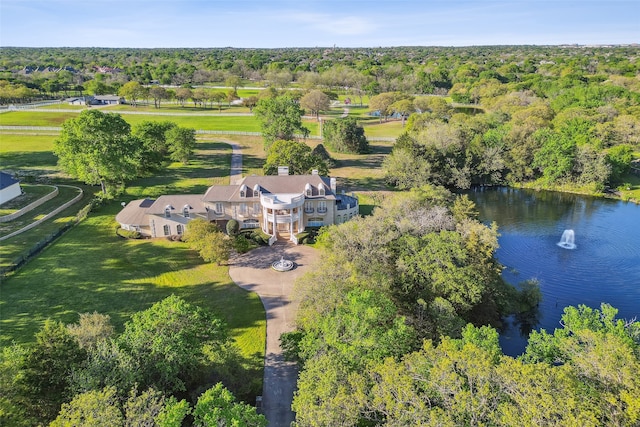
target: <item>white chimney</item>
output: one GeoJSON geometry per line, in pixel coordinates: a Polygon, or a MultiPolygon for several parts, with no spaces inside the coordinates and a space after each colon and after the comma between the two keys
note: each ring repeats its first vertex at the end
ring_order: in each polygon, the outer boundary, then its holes
{"type": "Polygon", "coordinates": [[[336,179],[337,178],[334,177],[330,178],[330,184],[331,190],[335,195],[336,193],[336,179]]]}
{"type": "Polygon", "coordinates": [[[285,175],[289,175],[289,167],[287,166],[278,166],[278,175],[280,176],[285,175]]]}
{"type": "Polygon", "coordinates": [[[319,174],[317,169],[313,169],[315,170],[312,170],[312,175],[317,175],[319,174]]]}

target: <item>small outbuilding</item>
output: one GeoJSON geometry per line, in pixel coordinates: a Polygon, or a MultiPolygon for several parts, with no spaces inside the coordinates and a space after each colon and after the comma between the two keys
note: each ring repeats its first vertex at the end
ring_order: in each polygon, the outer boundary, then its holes
{"type": "Polygon", "coordinates": [[[22,191],[19,181],[11,175],[7,173],[0,171],[0,205],[5,203],[21,195],[22,191]]]}

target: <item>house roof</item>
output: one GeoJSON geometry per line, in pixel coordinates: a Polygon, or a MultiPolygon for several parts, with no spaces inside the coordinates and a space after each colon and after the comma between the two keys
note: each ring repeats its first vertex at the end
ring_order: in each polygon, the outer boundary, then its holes
{"type": "Polygon", "coordinates": [[[121,224],[136,225],[146,224],[145,218],[148,208],[152,206],[155,201],[147,198],[148,199],[141,199],[130,201],[116,216],[116,221],[121,224]]]}
{"type": "Polygon", "coordinates": [[[15,184],[19,184],[19,181],[16,179],[11,175],[5,172],[0,171],[0,190],[7,188],[15,184]]]}
{"type": "Polygon", "coordinates": [[[123,97],[116,95],[97,95],[93,97],[96,100],[110,100],[117,101],[123,98],[123,97]]]}
{"type": "Polygon", "coordinates": [[[260,176],[252,175],[244,178],[238,185],[222,186],[213,186],[208,189],[203,198],[204,202],[231,201],[245,201],[253,199],[249,198],[240,197],[240,189],[244,186],[251,190],[258,184],[262,193],[275,194],[303,194],[308,183],[312,189],[312,197],[319,196],[318,188],[322,184],[325,188],[325,195],[320,197],[327,199],[335,199],[335,195],[331,190],[330,183],[330,179],[317,175],[278,175],[260,176]]]}
{"type": "Polygon", "coordinates": [[[167,206],[171,206],[176,213],[181,213],[184,206],[188,205],[193,209],[189,212],[196,213],[205,213],[206,211],[201,195],[163,195],[156,200],[146,211],[147,214],[158,215],[164,215],[165,209],[167,206]]]}

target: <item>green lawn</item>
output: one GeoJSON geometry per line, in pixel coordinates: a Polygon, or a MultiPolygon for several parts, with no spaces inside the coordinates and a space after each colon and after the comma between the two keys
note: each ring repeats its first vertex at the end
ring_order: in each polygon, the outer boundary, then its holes
{"type": "MultiPolygon", "coordinates": [[[[120,208],[120,202],[143,197],[171,193],[202,193],[211,184],[228,183],[231,148],[226,144],[214,140],[198,142],[193,160],[187,166],[176,162],[157,175],[132,182],[123,196],[91,213],[88,218],[69,231],[15,273],[5,278],[0,285],[0,346],[13,342],[28,343],[47,317],[69,323],[77,321],[78,313],[96,311],[109,314],[118,330],[134,312],[142,310],[173,293],[194,304],[214,310],[227,321],[250,369],[261,370],[264,355],[266,326],[264,309],[256,294],[246,292],[233,284],[228,275],[228,268],[202,263],[199,257],[184,244],[163,239],[147,240],[124,240],[115,235],[115,215],[120,208]]],[[[0,154],[16,169],[25,170],[35,166],[55,170],[55,157],[49,152],[54,137],[33,138],[29,135],[1,135],[0,154]],[[7,136],[12,144],[4,144],[7,136]]],[[[2,261],[9,261],[72,218],[85,200],[35,229],[3,242],[0,246],[2,261]]],[[[97,188],[84,186],[88,198],[97,188]]]]}
{"type": "Polygon", "coordinates": [[[23,193],[19,196],[5,203],[0,206],[0,216],[8,215],[14,213],[54,191],[53,186],[43,185],[36,185],[21,183],[20,186],[23,193]]]}

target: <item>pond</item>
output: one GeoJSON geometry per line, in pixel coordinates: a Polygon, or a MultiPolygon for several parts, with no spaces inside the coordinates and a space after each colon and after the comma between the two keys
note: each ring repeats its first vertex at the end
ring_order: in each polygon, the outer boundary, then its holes
{"type": "Polygon", "coordinates": [[[598,309],[601,303],[608,303],[619,310],[618,317],[627,319],[640,318],[640,206],[632,203],[553,192],[499,188],[478,188],[468,193],[480,212],[480,220],[486,223],[494,221],[499,225],[499,248],[495,256],[505,266],[503,278],[514,285],[529,279],[535,279],[539,282],[543,299],[536,316],[523,322],[512,316],[506,319],[500,340],[504,353],[515,356],[524,352],[530,328],[552,331],[560,326],[560,318],[565,306],[582,304],[598,309]],[[558,245],[563,238],[574,237],[573,244],[558,245]]]}

